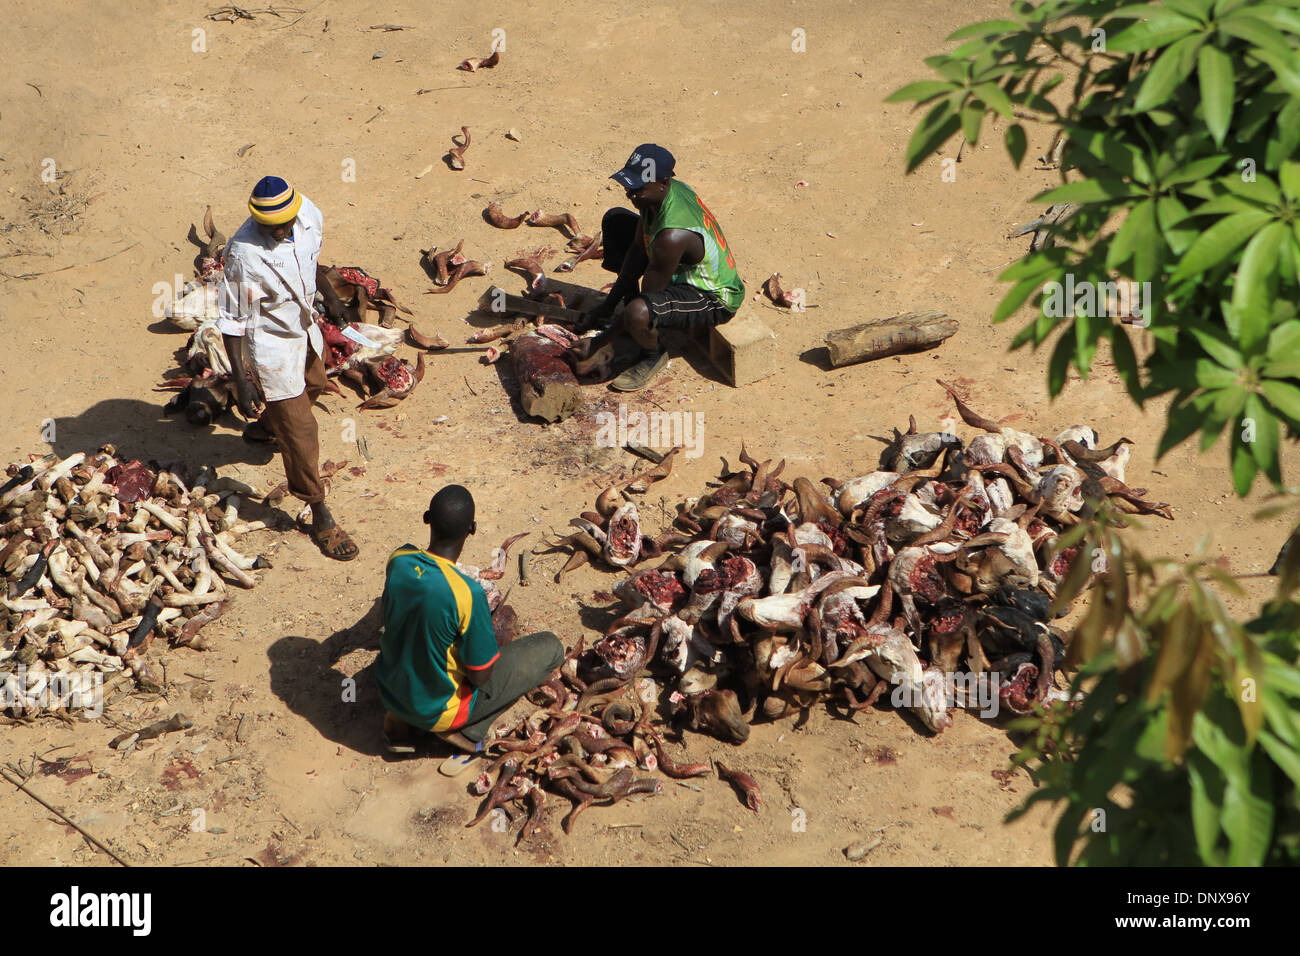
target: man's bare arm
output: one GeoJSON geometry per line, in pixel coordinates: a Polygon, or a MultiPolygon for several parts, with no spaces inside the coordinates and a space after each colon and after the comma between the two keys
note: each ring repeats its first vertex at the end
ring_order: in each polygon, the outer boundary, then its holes
{"type": "Polygon", "coordinates": [[[643,224],[639,221],[633,238],[620,269],[619,275],[609,293],[588,313],[586,327],[612,316],[617,306],[637,294],[640,279],[645,270],[649,260],[644,251],[643,234],[643,224]]]}
{"type": "Polygon", "coordinates": [[[638,222],[632,242],[626,254],[617,279],[607,298],[611,308],[635,295],[638,290],[638,282],[645,271],[649,260],[644,251],[643,230],[643,222],[638,222]]]}
{"type": "Polygon", "coordinates": [[[650,260],[642,278],[641,293],[659,292],[669,285],[675,272],[683,262],[694,263],[703,258],[703,241],[698,234],[685,229],[664,229],[656,236],[651,249],[650,260]]]}

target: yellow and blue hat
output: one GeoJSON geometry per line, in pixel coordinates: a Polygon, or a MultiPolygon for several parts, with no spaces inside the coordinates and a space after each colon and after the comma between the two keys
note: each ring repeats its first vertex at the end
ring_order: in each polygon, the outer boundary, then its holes
{"type": "Polygon", "coordinates": [[[266,176],[259,181],[254,188],[249,201],[249,208],[253,218],[258,222],[265,225],[281,225],[291,221],[298,215],[303,198],[284,179],[273,176],[266,176]]]}

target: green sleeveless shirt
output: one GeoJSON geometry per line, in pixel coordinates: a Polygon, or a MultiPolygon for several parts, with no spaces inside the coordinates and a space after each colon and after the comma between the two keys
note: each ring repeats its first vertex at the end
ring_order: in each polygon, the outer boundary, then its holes
{"type": "Polygon", "coordinates": [[[673,179],[655,217],[644,221],[645,249],[648,257],[655,236],[664,229],[676,228],[690,231],[702,236],[705,252],[701,261],[695,265],[680,264],[672,277],[673,282],[689,285],[717,296],[727,310],[733,314],[739,309],[745,294],[745,288],[736,270],[736,263],[716,220],[691,188],[679,180],[673,179]]]}

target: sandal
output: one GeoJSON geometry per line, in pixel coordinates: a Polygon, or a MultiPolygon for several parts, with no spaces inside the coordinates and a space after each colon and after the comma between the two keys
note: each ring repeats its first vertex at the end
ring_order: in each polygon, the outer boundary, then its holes
{"type": "Polygon", "coordinates": [[[415,746],[408,741],[390,737],[389,733],[385,732],[382,735],[384,746],[387,753],[393,755],[407,755],[414,754],[416,750],[415,746]]]}
{"type": "Polygon", "coordinates": [[[310,531],[311,537],[325,556],[341,561],[349,561],[355,559],[359,554],[359,550],[350,537],[337,524],[328,528],[317,531],[310,531]]]}
{"type": "Polygon", "coordinates": [[[477,766],[482,762],[482,758],[484,746],[483,742],[479,741],[473,753],[459,752],[453,754],[442,761],[438,769],[441,774],[450,777],[456,777],[477,766]]]}
{"type": "Polygon", "coordinates": [[[391,755],[409,755],[416,753],[415,738],[420,734],[417,729],[386,712],[382,730],[382,738],[386,752],[391,755]]]}

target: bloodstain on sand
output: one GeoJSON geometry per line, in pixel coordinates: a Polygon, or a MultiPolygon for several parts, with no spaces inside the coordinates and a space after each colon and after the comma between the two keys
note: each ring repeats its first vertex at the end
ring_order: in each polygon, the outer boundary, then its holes
{"type": "Polygon", "coordinates": [[[196,779],[200,776],[200,772],[187,757],[182,756],[174,759],[164,770],[161,777],[161,781],[164,787],[170,791],[174,791],[183,787],[188,781],[196,779]]]}

